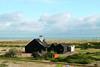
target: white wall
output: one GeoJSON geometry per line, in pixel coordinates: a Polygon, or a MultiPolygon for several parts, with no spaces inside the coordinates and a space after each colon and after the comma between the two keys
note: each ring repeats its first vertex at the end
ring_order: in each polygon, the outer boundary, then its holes
{"type": "Polygon", "coordinates": [[[71,45],[71,52],[74,52],[75,50],[75,45],[71,45]]]}

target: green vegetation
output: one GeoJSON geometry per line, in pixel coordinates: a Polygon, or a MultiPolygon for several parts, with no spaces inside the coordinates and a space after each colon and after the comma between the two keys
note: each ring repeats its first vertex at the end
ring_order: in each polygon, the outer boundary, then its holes
{"type": "Polygon", "coordinates": [[[87,57],[77,56],[79,55],[72,55],[74,56],[69,56],[65,58],[60,58],[51,60],[51,61],[56,62],[61,62],[74,63],[87,64],[93,61],[91,59],[87,59],[87,57]],[[78,57],[80,58],[77,58],[78,57]],[[82,58],[83,58],[83,59],[82,60],[82,58]]]}
{"type": "Polygon", "coordinates": [[[86,64],[93,62],[95,60],[92,60],[92,57],[88,55],[84,54],[80,54],[82,53],[78,54],[75,54],[71,56],[69,56],[65,58],[64,57],[65,62],[71,63],[75,63],[86,64]]]}
{"type": "Polygon", "coordinates": [[[39,54],[33,55],[33,56],[36,56],[34,58],[39,59],[41,58],[46,60],[49,60],[53,62],[67,62],[67,63],[79,63],[79,64],[88,64],[95,61],[100,61],[100,52],[93,52],[92,54],[91,52],[78,53],[73,55],[67,56],[67,57],[60,56],[59,58],[55,59],[55,58],[53,58],[53,54],[54,54],[54,52],[48,52],[48,53],[46,53],[45,55],[41,55],[41,56],[39,54]],[[37,57],[36,57],[37,56],[37,57]]]}
{"type": "Polygon", "coordinates": [[[17,53],[16,49],[11,49],[3,55],[6,57],[8,57],[12,58],[16,57],[17,53]]]}
{"type": "MultiPolygon", "coordinates": [[[[76,52],[77,54],[72,55],[65,57],[67,56],[63,56],[63,55],[56,59],[54,58],[53,57],[54,52],[50,51],[52,52],[50,52],[42,54],[37,52],[33,52],[32,55],[32,57],[18,57],[17,54],[18,56],[18,51],[15,49],[10,49],[10,50],[6,52],[6,51],[7,50],[2,47],[8,47],[6,48],[10,47],[8,48],[17,47],[17,48],[21,47],[21,48],[25,46],[26,45],[19,45],[21,43],[17,43],[19,44],[17,45],[16,46],[17,42],[16,43],[16,44],[13,42],[11,42],[11,45],[9,42],[3,43],[5,42],[1,42],[0,47],[4,49],[2,49],[2,53],[3,51],[7,53],[3,54],[5,55],[0,55],[0,61],[1,59],[5,60],[9,60],[14,61],[12,60],[17,61],[29,61],[27,62],[33,61],[31,62],[35,61],[39,61],[38,62],[42,60],[50,61],[57,62],[61,62],[72,63],[87,64],[92,63],[90,62],[100,61],[100,42],[91,42],[87,43],[89,42],[83,43],[78,43],[76,44],[75,42],[76,48],[76,52]],[[14,45],[12,45],[13,43],[14,45]]],[[[4,64],[0,64],[0,67],[6,67],[6,65],[4,64]]],[[[24,44],[27,42],[24,43],[23,41],[22,44],[24,44]]],[[[21,52],[20,50],[19,52],[21,52]]],[[[59,64],[58,66],[60,66],[59,64]]]]}
{"type": "Polygon", "coordinates": [[[7,45],[2,45],[4,44],[0,45],[0,47],[24,47],[24,45],[9,45],[11,44],[7,45]]]}
{"type": "Polygon", "coordinates": [[[14,49],[10,49],[5,55],[1,56],[0,55],[0,59],[6,59],[11,60],[24,61],[31,61],[38,60],[36,61],[41,60],[48,60],[49,62],[49,60],[53,62],[61,62],[74,63],[84,64],[88,64],[95,61],[100,61],[100,52],[85,52],[79,53],[65,57],[61,56],[58,58],[57,59],[53,58],[53,56],[54,52],[50,52],[43,54],[39,54],[38,52],[32,53],[32,57],[16,57],[17,53],[16,55],[17,51],[14,49]]]}
{"type": "Polygon", "coordinates": [[[56,67],[62,67],[64,65],[60,64],[57,64],[56,67]]]}
{"type": "Polygon", "coordinates": [[[85,43],[81,43],[80,45],[78,42],[76,47],[78,48],[85,49],[91,48],[100,49],[100,42],[87,42],[85,43]]]}
{"type": "Polygon", "coordinates": [[[97,52],[93,53],[86,53],[90,55],[91,55],[94,60],[99,61],[100,61],[100,52],[97,52]]]}
{"type": "Polygon", "coordinates": [[[1,65],[0,63],[0,67],[7,67],[9,66],[3,63],[1,65]]]}
{"type": "Polygon", "coordinates": [[[47,52],[44,56],[44,58],[48,60],[49,59],[53,58],[53,55],[56,53],[53,51],[49,52],[47,52]]]}
{"type": "Polygon", "coordinates": [[[61,58],[51,60],[51,61],[56,62],[62,62],[75,63],[84,64],[88,64],[95,61],[100,61],[100,52],[95,52],[97,53],[80,53],[69,56],[65,57],[66,58],[60,57],[61,58]]]}
{"type": "Polygon", "coordinates": [[[45,60],[49,60],[53,58],[53,56],[54,52],[52,51],[50,52],[49,52],[42,54],[37,52],[33,52],[32,55],[33,59],[38,60],[44,59],[45,60]]]}

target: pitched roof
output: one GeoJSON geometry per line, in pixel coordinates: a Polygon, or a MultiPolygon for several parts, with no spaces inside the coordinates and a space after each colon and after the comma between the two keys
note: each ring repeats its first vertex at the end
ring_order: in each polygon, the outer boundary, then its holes
{"type": "Polygon", "coordinates": [[[45,41],[43,42],[39,39],[35,39],[31,41],[28,45],[30,44],[34,45],[36,44],[31,44],[36,42],[39,43],[40,45],[44,45],[42,46],[47,47],[47,43],[45,41]]]}

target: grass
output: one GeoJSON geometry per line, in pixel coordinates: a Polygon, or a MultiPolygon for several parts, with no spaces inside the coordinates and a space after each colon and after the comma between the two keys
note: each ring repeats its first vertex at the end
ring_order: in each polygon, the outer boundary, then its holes
{"type": "Polygon", "coordinates": [[[0,67],[8,67],[8,65],[3,63],[1,65],[0,63],[0,67]]]}
{"type": "Polygon", "coordinates": [[[98,56],[91,56],[94,58],[98,61],[100,61],[100,55],[98,56]]]}
{"type": "Polygon", "coordinates": [[[24,47],[24,45],[13,45],[7,44],[9,45],[0,45],[0,47],[24,47]]]}
{"type": "Polygon", "coordinates": [[[73,63],[86,64],[98,61],[100,61],[100,49],[88,48],[90,49],[84,49],[76,48],[76,54],[68,56],[69,57],[63,58],[66,57],[62,55],[62,56],[57,59],[51,59],[51,61],[58,62],[64,62],[73,63]]]}
{"type": "Polygon", "coordinates": [[[90,55],[95,61],[100,61],[100,49],[91,48],[87,49],[83,49],[85,50],[78,48],[76,48],[76,52],[78,53],[82,53],[86,55],[90,55]]]}
{"type": "MultiPolygon", "coordinates": [[[[17,47],[15,48],[19,49],[19,47],[24,48],[25,44],[26,46],[28,42],[29,44],[29,41],[22,41],[18,40],[20,41],[0,41],[0,46],[2,49],[6,48],[4,49],[9,48],[17,47]]],[[[95,60],[100,61],[100,55],[96,55],[92,53],[99,52],[100,52],[100,49],[98,49],[90,48],[85,50],[84,48],[83,50],[79,48],[76,48],[76,52],[79,53],[88,53],[89,52],[88,56],[89,55],[91,55],[95,60]]],[[[6,60],[17,61],[21,61],[32,62],[37,61],[38,62],[42,60],[33,60],[33,58],[31,57],[22,57],[10,58],[2,57],[0,56],[1,61],[2,60],[5,59],[6,60]]],[[[58,40],[54,41],[50,42],[52,41],[48,41],[48,43],[56,42],[59,43],[63,43],[61,42],[67,43],[76,43],[74,44],[78,43],[77,44],[82,42],[82,43],[86,41],[81,42],[83,41],[72,41],[74,42],[68,41],[66,39],[66,42],[64,41],[59,41],[61,40],[57,41],[58,40]]]]}
{"type": "Polygon", "coordinates": [[[27,40],[16,40],[14,41],[0,41],[0,47],[23,47],[28,43],[31,41],[27,40]]]}
{"type": "Polygon", "coordinates": [[[5,60],[14,61],[18,61],[31,62],[41,62],[43,60],[38,60],[40,59],[36,60],[31,57],[18,57],[10,58],[2,56],[0,56],[0,60],[5,60]]]}
{"type": "Polygon", "coordinates": [[[64,65],[60,64],[57,64],[56,67],[62,67],[64,65]]]}
{"type": "Polygon", "coordinates": [[[18,61],[30,61],[28,62],[32,61],[32,58],[30,57],[18,57],[10,58],[2,56],[0,56],[0,60],[8,60],[15,61],[13,60],[18,61]]]}
{"type": "Polygon", "coordinates": [[[91,49],[86,49],[76,48],[75,51],[79,53],[82,53],[93,52],[91,53],[96,52],[100,52],[100,49],[90,48],[91,49]]]}

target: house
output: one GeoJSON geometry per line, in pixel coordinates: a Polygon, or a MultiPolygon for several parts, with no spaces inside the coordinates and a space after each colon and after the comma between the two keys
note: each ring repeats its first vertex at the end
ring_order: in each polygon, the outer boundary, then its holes
{"type": "Polygon", "coordinates": [[[53,51],[59,54],[62,54],[68,52],[74,52],[75,50],[75,45],[66,44],[62,43],[60,44],[54,43],[48,46],[46,42],[45,43],[45,39],[41,36],[39,36],[41,37],[33,40],[25,46],[25,52],[27,53],[31,53],[36,52],[37,54],[37,52],[42,54],[46,52],[50,52],[53,51]]]}
{"type": "Polygon", "coordinates": [[[49,52],[53,51],[56,52],[56,45],[54,43],[52,44],[49,46],[48,45],[47,51],[49,52]]]}
{"type": "Polygon", "coordinates": [[[62,54],[68,52],[74,52],[75,50],[75,46],[74,45],[66,44],[62,44],[64,43],[60,44],[52,44],[47,48],[48,50],[48,52],[53,51],[59,54],[62,54]]]}
{"type": "Polygon", "coordinates": [[[56,46],[56,51],[59,55],[60,54],[64,53],[68,51],[67,49],[67,45],[59,44],[57,45],[56,46]]]}
{"type": "Polygon", "coordinates": [[[41,53],[45,51],[46,51],[47,43],[43,40],[37,38],[37,39],[32,40],[32,41],[25,46],[25,52],[28,53],[38,52],[41,53]]]}

